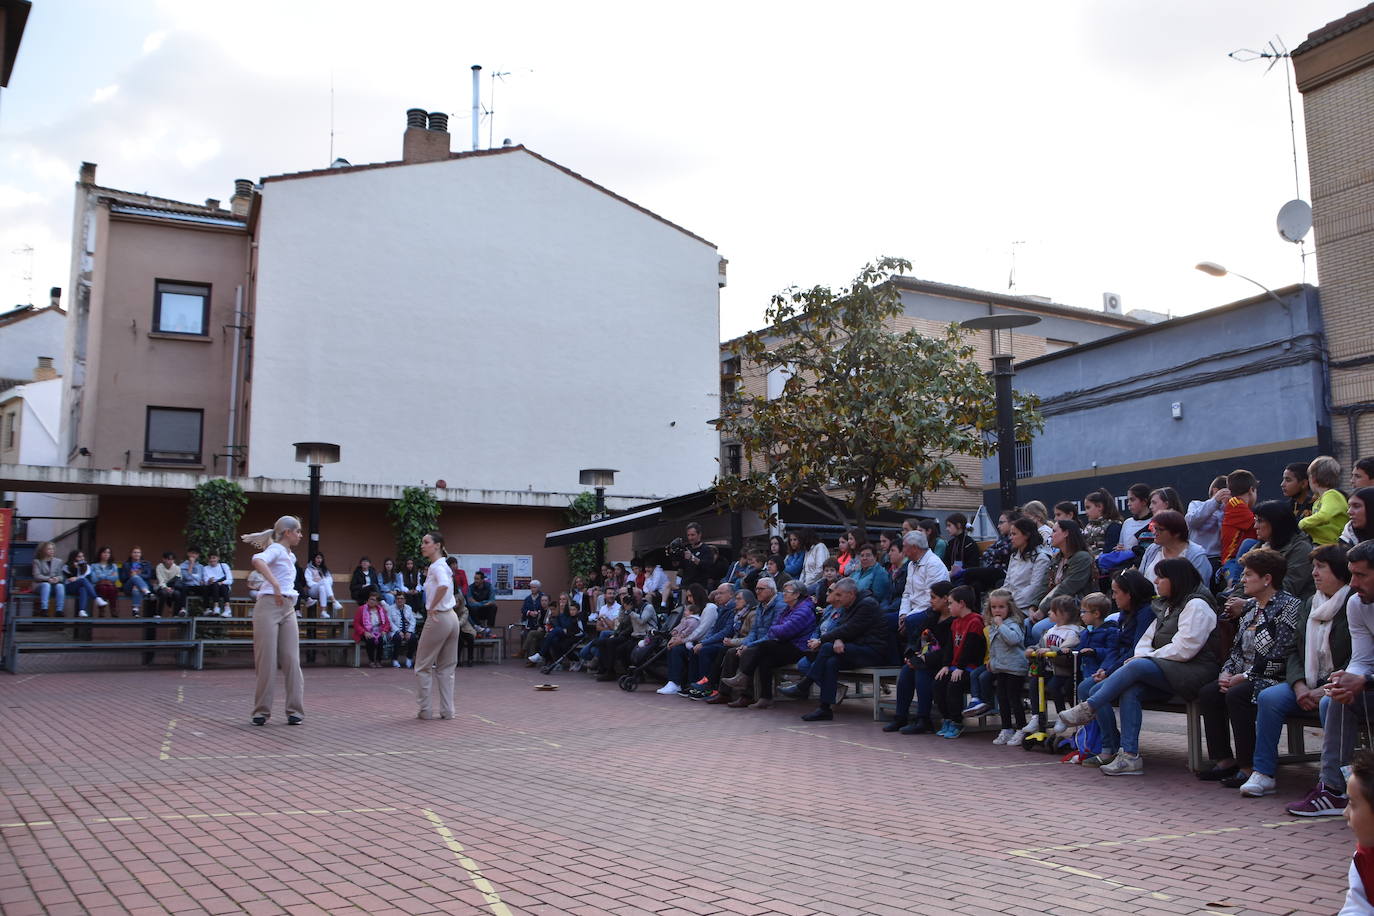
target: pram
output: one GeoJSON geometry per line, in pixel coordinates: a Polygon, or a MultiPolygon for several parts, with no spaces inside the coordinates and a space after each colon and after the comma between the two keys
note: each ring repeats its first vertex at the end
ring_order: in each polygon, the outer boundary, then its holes
{"type": "Polygon", "coordinates": [[[632,663],[629,671],[618,680],[618,685],[623,691],[632,692],[646,679],[650,669],[666,655],[671,631],[680,622],[681,611],[674,611],[665,615],[660,615],[654,631],[647,638],[649,643],[648,647],[637,647],[637,651],[641,651],[641,660],[636,664],[632,663]]]}
{"type": "Polygon", "coordinates": [[[580,637],[570,641],[565,648],[553,659],[541,667],[541,673],[547,675],[557,670],[571,669],[572,665],[576,662],[578,653],[584,648],[592,643],[596,638],[596,632],[587,632],[580,637]]]}

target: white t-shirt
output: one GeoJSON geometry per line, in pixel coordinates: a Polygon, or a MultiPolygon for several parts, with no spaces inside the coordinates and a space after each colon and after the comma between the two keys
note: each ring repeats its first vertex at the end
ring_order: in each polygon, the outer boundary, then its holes
{"type": "Polygon", "coordinates": [[[447,564],[442,557],[430,563],[425,582],[425,601],[426,609],[450,610],[454,608],[455,604],[453,576],[447,564]],[[442,600],[436,607],[434,597],[440,588],[447,585],[447,590],[442,600]]]}
{"type": "MultiPolygon", "coordinates": [[[[278,584],[283,597],[294,599],[297,595],[295,588],[295,575],[296,569],[293,554],[279,542],[274,542],[261,552],[254,555],[253,560],[262,559],[278,584]]],[[[272,594],[270,587],[265,584],[260,594],[272,594]]]]}

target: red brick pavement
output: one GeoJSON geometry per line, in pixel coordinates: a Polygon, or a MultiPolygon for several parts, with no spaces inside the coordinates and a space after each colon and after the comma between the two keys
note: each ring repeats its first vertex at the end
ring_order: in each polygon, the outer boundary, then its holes
{"type": "Polygon", "coordinates": [[[248,725],[252,672],[154,670],[0,675],[0,912],[29,913],[431,913],[594,914],[1201,913],[1332,913],[1339,907],[1352,840],[1341,820],[1291,820],[1281,809],[1314,781],[1312,766],[1284,768],[1277,798],[1246,800],[1188,775],[1176,716],[1147,719],[1145,778],[1112,779],[970,734],[954,741],[880,733],[866,703],[845,703],[833,723],[805,725],[794,702],[766,711],[734,710],[593,683],[586,675],[558,675],[559,691],[535,693],[538,673],[510,664],[459,671],[459,717],[452,721],[416,721],[411,671],[307,668],[307,725],[248,725]]]}

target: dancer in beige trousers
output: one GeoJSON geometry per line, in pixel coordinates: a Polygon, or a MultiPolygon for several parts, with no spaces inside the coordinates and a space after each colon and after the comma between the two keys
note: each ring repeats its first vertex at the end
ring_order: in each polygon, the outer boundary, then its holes
{"type": "Polygon", "coordinates": [[[436,531],[422,537],[421,552],[429,562],[424,588],[427,617],[418,646],[415,661],[417,679],[418,719],[432,719],[432,691],[437,678],[439,718],[452,719],[454,715],[454,674],[458,659],[459,621],[454,609],[461,597],[455,593],[452,574],[447,564],[443,536],[436,531]]]}
{"type": "Polygon", "coordinates": [[[295,558],[291,551],[302,538],[300,520],[290,516],[280,517],[273,528],[242,536],[242,540],[260,551],[252,557],[252,566],[265,581],[256,600],[253,613],[254,655],[256,671],[256,696],[251,720],[253,725],[262,726],[270,719],[276,670],[279,666],[285,675],[287,721],[290,726],[303,723],[303,676],[300,665],[298,627],[294,607],[297,596],[295,588],[295,558]]]}

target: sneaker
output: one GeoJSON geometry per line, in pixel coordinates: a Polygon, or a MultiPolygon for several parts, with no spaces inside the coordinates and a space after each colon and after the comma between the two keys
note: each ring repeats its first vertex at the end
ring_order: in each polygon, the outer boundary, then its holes
{"type": "Polygon", "coordinates": [[[181,608],[177,613],[177,617],[188,617],[188,608],[181,608]]]}
{"type": "Polygon", "coordinates": [[[223,608],[220,615],[224,618],[233,618],[233,613],[232,608],[226,604],[223,608]]]}
{"type": "Polygon", "coordinates": [[[943,738],[947,737],[947,735],[950,725],[949,721],[944,721],[935,733],[936,737],[943,738]]]}
{"type": "Polygon", "coordinates": [[[1290,815],[1305,817],[1343,816],[1348,800],[1346,795],[1333,792],[1320,782],[1302,801],[1286,806],[1286,810],[1290,815]]]}
{"type": "Polygon", "coordinates": [[[1116,755],[1116,751],[1108,752],[1104,752],[1086,757],[1081,761],[1081,765],[1087,767],[1102,767],[1112,762],[1116,755]]]}
{"type": "Polygon", "coordinates": [[[1011,729],[1002,729],[994,739],[992,743],[999,746],[1005,746],[1009,740],[1016,732],[1011,729]]]}
{"type": "Polygon", "coordinates": [[[343,611],[343,606],[339,601],[335,600],[332,605],[332,609],[336,612],[343,611]]]}
{"type": "Polygon", "coordinates": [[[932,722],[928,719],[917,719],[899,729],[899,732],[904,735],[911,735],[933,733],[936,731],[932,722]]]}
{"type": "Polygon", "coordinates": [[[413,669],[414,665],[414,658],[407,658],[406,663],[406,667],[413,669]]]}
{"type": "Polygon", "coordinates": [[[268,720],[268,717],[264,715],[258,715],[252,717],[251,721],[254,726],[265,726],[268,720]]]}
{"type": "Polygon", "coordinates": [[[965,727],[962,721],[948,723],[947,730],[941,737],[951,739],[955,739],[961,736],[964,731],[965,727]]]}
{"type": "Polygon", "coordinates": [[[108,602],[104,599],[100,597],[95,597],[95,603],[97,607],[103,608],[108,606],[108,602]]]}
{"type": "Polygon", "coordinates": [[[1249,778],[1239,789],[1241,796],[1258,798],[1276,793],[1276,779],[1254,770],[1249,778]]]}
{"type": "Polygon", "coordinates": [[[289,715],[288,717],[287,724],[293,726],[299,725],[303,723],[303,717],[296,715],[289,715]]]}
{"type": "Polygon", "coordinates": [[[1139,754],[1131,754],[1120,750],[1113,760],[1099,769],[1104,776],[1118,776],[1143,775],[1143,760],[1139,754]]]}
{"type": "Polygon", "coordinates": [[[401,668],[402,666],[399,660],[393,660],[392,665],[393,668],[401,668]]]}
{"type": "Polygon", "coordinates": [[[1089,703],[1085,701],[1059,713],[1055,731],[1062,731],[1069,727],[1084,725],[1095,717],[1095,712],[1089,703]]]}
{"type": "Polygon", "coordinates": [[[307,608],[312,607],[317,604],[317,600],[312,597],[306,599],[305,606],[307,608]]]}
{"type": "Polygon", "coordinates": [[[1027,733],[1025,730],[1019,730],[1014,732],[1006,741],[1006,746],[1021,746],[1027,733]]]}
{"type": "Polygon", "coordinates": [[[973,697],[963,711],[964,717],[978,717],[985,713],[990,709],[990,705],[977,697],[973,697]]]}
{"type": "Polygon", "coordinates": [[[670,681],[666,684],[655,692],[661,695],[674,695],[680,693],[682,689],[675,683],[670,681]]]}
{"type": "Polygon", "coordinates": [[[319,619],[331,619],[331,614],[327,611],[322,609],[319,615],[319,619]]]}
{"type": "Polygon", "coordinates": [[[537,653],[533,655],[528,657],[527,661],[532,664],[539,664],[542,660],[542,656],[537,653]]]}
{"type": "Polygon", "coordinates": [[[1021,730],[1026,736],[1041,730],[1041,718],[1039,714],[1033,714],[1027,721],[1027,725],[1021,730]]]}
{"type": "Polygon", "coordinates": [[[80,618],[85,618],[89,616],[85,610],[78,610],[77,617],[80,618]]]}

